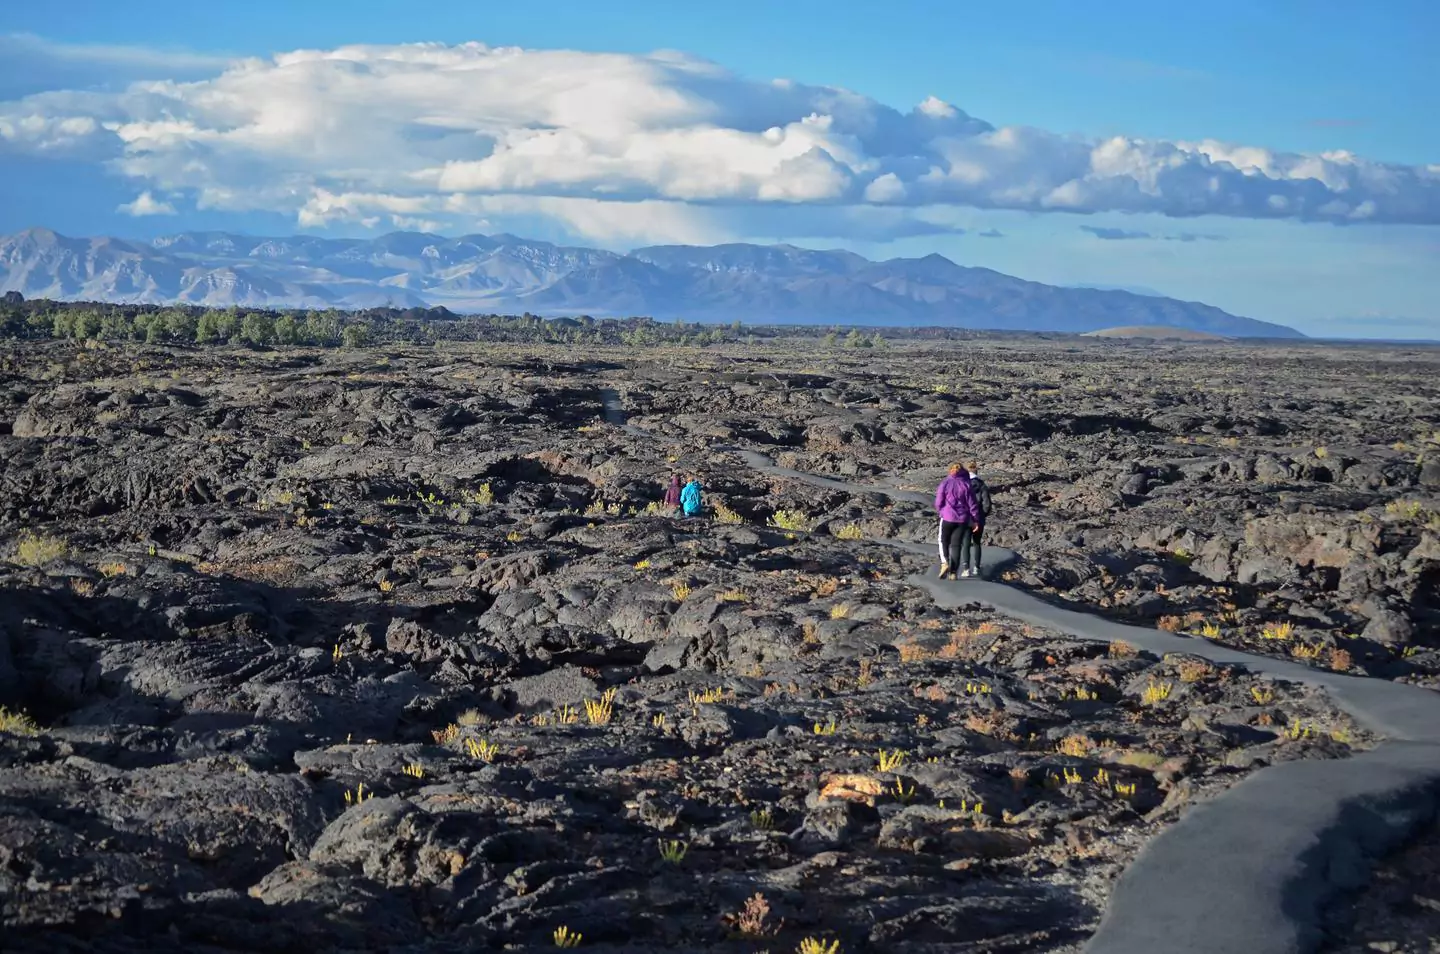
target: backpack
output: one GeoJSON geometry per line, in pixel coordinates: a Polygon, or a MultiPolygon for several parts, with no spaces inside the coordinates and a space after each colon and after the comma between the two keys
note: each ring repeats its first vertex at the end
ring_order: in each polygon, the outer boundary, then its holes
{"type": "Polygon", "coordinates": [[[971,483],[976,495],[977,500],[982,516],[989,516],[992,511],[992,501],[990,492],[987,485],[978,477],[972,479],[971,483]]]}

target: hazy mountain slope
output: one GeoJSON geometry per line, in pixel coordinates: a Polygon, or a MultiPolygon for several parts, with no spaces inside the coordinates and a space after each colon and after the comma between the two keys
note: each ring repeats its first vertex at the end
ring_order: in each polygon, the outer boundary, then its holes
{"type": "Polygon", "coordinates": [[[810,250],[787,245],[655,246],[625,254],[523,239],[512,235],[450,237],[402,231],[373,239],[267,238],[216,232],[185,233],[145,243],[106,238],[68,238],[42,228],[0,238],[0,291],[17,290],[29,297],[155,303],[178,302],[218,306],[401,307],[444,305],[457,312],[530,312],[548,315],[648,315],[691,320],[942,326],[1068,332],[1085,332],[1121,325],[1187,328],[1227,336],[1300,337],[1293,329],[1229,314],[1213,306],[1120,290],[1050,286],[955,263],[939,255],[875,262],[844,250],[810,250]]]}

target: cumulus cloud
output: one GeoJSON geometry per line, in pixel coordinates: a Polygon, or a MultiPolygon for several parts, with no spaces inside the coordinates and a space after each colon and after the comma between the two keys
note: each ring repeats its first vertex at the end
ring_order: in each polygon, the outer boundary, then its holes
{"type": "Polygon", "coordinates": [[[151,192],[145,191],[130,203],[126,203],[117,207],[117,211],[133,216],[138,217],[161,215],[174,215],[178,213],[173,205],[168,202],[156,199],[151,192]]]}
{"type": "Polygon", "coordinates": [[[480,222],[537,216],[600,240],[700,241],[726,234],[756,234],[745,225],[785,209],[790,234],[827,234],[816,230],[950,231],[944,210],[958,207],[1076,213],[1121,212],[1389,223],[1440,223],[1440,168],[1385,164],[1340,151],[1308,156],[1209,141],[1175,142],[1118,137],[1088,140],[1027,127],[997,127],[933,97],[905,113],[844,89],[742,78],[711,62],[668,51],[647,56],[497,48],[472,43],[342,47],[231,61],[198,79],[167,76],[136,81],[117,91],[56,89],[0,102],[0,151],[90,158],[146,189],[191,198],[199,209],[284,211],[305,228],[345,223],[473,228],[480,222]]]}

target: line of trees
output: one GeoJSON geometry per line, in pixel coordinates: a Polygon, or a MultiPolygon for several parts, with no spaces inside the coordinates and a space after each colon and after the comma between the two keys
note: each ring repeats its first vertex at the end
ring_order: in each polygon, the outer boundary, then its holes
{"type": "Polygon", "coordinates": [[[26,300],[12,292],[0,297],[0,336],[16,337],[145,342],[149,344],[346,347],[354,348],[373,343],[433,344],[448,341],[502,341],[642,348],[660,346],[704,347],[778,338],[821,338],[825,346],[855,349],[885,346],[881,333],[811,326],[745,327],[738,320],[728,325],[707,325],[681,320],[662,322],[646,317],[596,319],[592,317],[546,319],[532,314],[457,316],[442,308],[401,310],[385,308],[351,312],[336,310],[261,310],[26,300]]]}

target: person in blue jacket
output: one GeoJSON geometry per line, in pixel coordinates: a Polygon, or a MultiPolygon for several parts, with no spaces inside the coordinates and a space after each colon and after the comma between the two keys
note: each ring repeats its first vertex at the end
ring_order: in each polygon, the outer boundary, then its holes
{"type": "Polygon", "coordinates": [[[702,509],[702,487],[697,478],[692,476],[681,490],[680,497],[681,508],[685,517],[693,517],[699,515],[702,509]]]}

